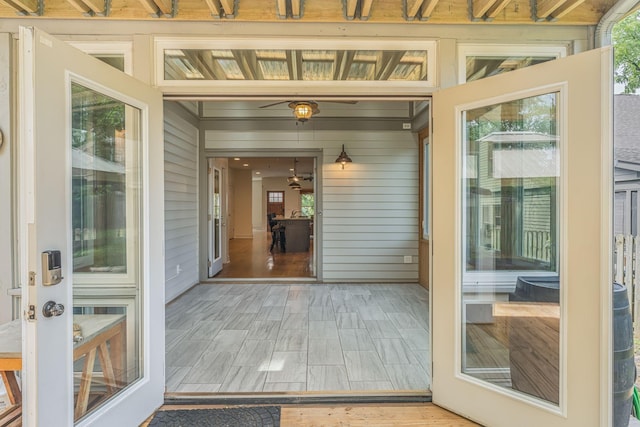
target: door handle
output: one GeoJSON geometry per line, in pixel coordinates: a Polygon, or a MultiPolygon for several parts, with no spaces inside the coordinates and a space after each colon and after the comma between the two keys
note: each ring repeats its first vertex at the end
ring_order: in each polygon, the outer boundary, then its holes
{"type": "Polygon", "coordinates": [[[53,301],[49,301],[43,306],[43,310],[42,310],[44,317],[55,317],[59,316],[63,314],[65,310],[64,305],[57,303],[53,301]]]}

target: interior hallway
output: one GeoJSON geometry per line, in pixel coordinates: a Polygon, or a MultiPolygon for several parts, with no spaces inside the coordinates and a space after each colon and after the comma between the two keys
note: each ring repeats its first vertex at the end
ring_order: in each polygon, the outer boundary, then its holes
{"type": "Polygon", "coordinates": [[[254,284],[200,284],[166,307],[166,358],[167,392],[273,392],[326,391],[426,391],[430,385],[430,341],[428,325],[428,292],[418,284],[302,284],[284,285],[254,284]]]}
{"type": "Polygon", "coordinates": [[[271,234],[267,232],[254,232],[253,239],[230,239],[229,244],[229,256],[230,262],[224,265],[222,271],[215,275],[214,279],[227,278],[250,278],[293,277],[298,278],[315,277],[313,262],[313,240],[309,252],[282,252],[276,247],[270,253],[271,239],[271,234]]]}

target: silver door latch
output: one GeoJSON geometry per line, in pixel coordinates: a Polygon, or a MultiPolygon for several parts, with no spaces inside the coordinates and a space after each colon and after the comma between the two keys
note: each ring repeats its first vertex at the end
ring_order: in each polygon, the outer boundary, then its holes
{"type": "Polygon", "coordinates": [[[48,301],[44,306],[42,311],[44,316],[45,317],[49,318],[50,317],[59,316],[64,313],[64,307],[62,304],[56,303],[53,301],[48,301]]]}

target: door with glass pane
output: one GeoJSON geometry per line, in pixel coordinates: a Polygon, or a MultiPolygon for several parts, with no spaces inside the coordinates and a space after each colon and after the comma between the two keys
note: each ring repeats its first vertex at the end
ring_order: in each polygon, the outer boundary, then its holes
{"type": "Polygon", "coordinates": [[[488,426],[536,426],[609,425],[610,367],[611,279],[609,261],[611,234],[611,147],[609,138],[610,82],[610,50],[596,50],[449,89],[434,94],[433,189],[433,401],[488,426]]]}
{"type": "Polygon", "coordinates": [[[221,170],[215,167],[215,159],[209,159],[209,177],[208,192],[209,196],[208,217],[209,243],[209,277],[213,277],[222,270],[223,266],[222,247],[222,177],[221,170]]]}
{"type": "Polygon", "coordinates": [[[23,385],[24,425],[137,425],[162,403],[164,386],[164,316],[162,112],[161,94],[138,81],[36,29],[20,28],[21,102],[20,199],[21,271],[25,317],[23,328],[23,385]]]}

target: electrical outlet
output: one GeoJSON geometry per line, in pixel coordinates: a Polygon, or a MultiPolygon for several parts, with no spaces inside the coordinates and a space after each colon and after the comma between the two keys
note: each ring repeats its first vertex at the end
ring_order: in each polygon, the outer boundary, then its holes
{"type": "Polygon", "coordinates": [[[412,256],[410,255],[408,256],[404,256],[404,262],[405,264],[409,264],[412,263],[412,256]]]}
{"type": "Polygon", "coordinates": [[[403,123],[402,125],[402,129],[405,130],[411,130],[412,126],[411,127],[411,123],[403,123]]]}

